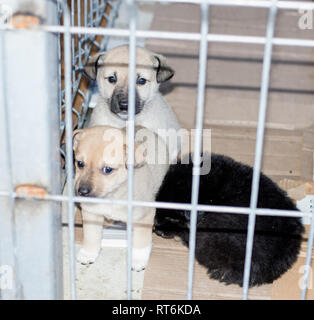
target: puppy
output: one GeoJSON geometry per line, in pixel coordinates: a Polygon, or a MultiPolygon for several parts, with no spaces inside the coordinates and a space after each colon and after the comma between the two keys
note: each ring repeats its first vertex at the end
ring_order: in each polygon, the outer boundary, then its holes
{"type": "MultiPolygon", "coordinates": [[[[105,126],[97,126],[91,128],[76,130],[73,134],[73,146],[75,158],[75,195],[83,197],[95,197],[109,199],[127,200],[128,192],[128,166],[126,162],[128,149],[126,142],[126,130],[105,126]]],[[[136,127],[134,171],[134,185],[133,200],[153,201],[165,175],[168,167],[168,158],[167,147],[163,140],[151,131],[142,127],[136,127]]],[[[84,237],[83,244],[78,256],[78,261],[84,264],[93,263],[98,256],[101,244],[102,230],[104,223],[109,224],[113,221],[127,222],[127,206],[111,204],[80,203],[83,221],[83,233],[84,237]]],[[[152,244],[152,227],[156,208],[139,207],[133,206],[133,257],[132,266],[134,270],[139,271],[144,269],[149,258],[152,244]]]]}
{"type": "MultiPolygon", "coordinates": [[[[128,111],[129,103],[128,99],[129,53],[129,47],[125,45],[119,46],[106,52],[100,52],[90,59],[85,71],[89,78],[97,81],[99,92],[98,101],[87,122],[85,127],[91,127],[101,125],[108,125],[119,128],[125,127],[128,116],[128,111]]],[[[157,133],[157,130],[164,129],[171,129],[176,131],[180,129],[179,124],[171,108],[166,102],[159,91],[159,85],[173,77],[174,71],[167,65],[166,60],[163,56],[149,51],[141,47],[136,47],[136,77],[134,80],[136,83],[135,120],[135,124],[141,126],[148,128],[157,133]]],[[[181,145],[179,142],[177,144],[169,145],[171,158],[175,159],[180,151],[181,145]]]]}
{"type": "MultiPolygon", "coordinates": [[[[247,234],[248,216],[243,214],[217,213],[198,211],[195,257],[199,263],[207,268],[209,276],[227,284],[238,284],[242,287],[247,234]]],[[[304,229],[300,219],[295,218],[268,216],[256,216],[256,222],[251,267],[250,286],[260,285],[266,283],[271,283],[289,269],[296,260],[300,249],[304,229]]],[[[207,175],[200,175],[199,203],[211,205],[224,206],[249,207],[250,202],[252,175],[252,168],[224,156],[212,154],[206,154],[203,160],[203,165],[211,165],[211,170],[207,175]]],[[[157,201],[187,203],[191,202],[192,172],[192,161],[187,162],[186,158],[182,163],[171,165],[157,195],[157,201]]],[[[176,236],[180,237],[183,243],[188,246],[189,242],[190,211],[178,210],[157,209],[154,226],[156,234],[168,238],[176,236]]],[[[280,188],[266,176],[261,173],[259,189],[258,208],[265,208],[291,210],[297,210],[294,204],[280,188]]]]}

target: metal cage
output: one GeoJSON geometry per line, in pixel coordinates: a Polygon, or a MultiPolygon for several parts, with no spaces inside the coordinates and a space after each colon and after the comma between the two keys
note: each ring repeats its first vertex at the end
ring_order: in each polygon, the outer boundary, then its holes
{"type": "MultiPolygon", "coordinates": [[[[0,114],[1,128],[0,149],[6,156],[0,163],[1,176],[0,183],[0,204],[1,212],[0,239],[0,265],[14,266],[14,287],[12,291],[1,290],[1,298],[6,299],[38,297],[40,291],[43,298],[62,298],[62,284],[59,265],[62,261],[60,254],[60,202],[66,202],[68,207],[70,259],[72,298],[76,299],[75,276],[74,226],[74,202],[117,203],[128,206],[128,239],[127,298],[132,299],[132,278],[131,267],[132,245],[132,209],[133,205],[161,208],[179,208],[191,211],[188,284],[187,299],[192,299],[197,214],[199,210],[249,215],[243,285],[243,299],[248,299],[248,291],[256,215],[273,215],[291,217],[307,217],[311,220],[301,299],[305,299],[309,275],[314,233],[314,213],[264,209],[257,208],[257,203],[262,156],[270,72],[273,46],[291,46],[314,47],[314,40],[283,38],[274,37],[275,23],[278,10],[314,10],[314,3],[298,1],[260,0],[168,0],[158,2],[178,2],[199,4],[201,12],[201,28],[199,33],[137,30],[136,25],[136,2],[155,2],[151,0],[126,0],[129,10],[129,30],[113,28],[121,1],[87,0],[68,1],[71,11],[64,0],[39,1],[35,10],[37,15],[45,17],[44,22],[18,32],[17,26],[5,23],[1,25],[0,40],[1,73],[0,82],[0,114]],[[73,192],[72,127],[82,127],[87,112],[90,93],[81,89],[82,71],[94,47],[98,50],[104,50],[109,36],[129,37],[130,54],[129,79],[134,79],[135,72],[136,42],[138,38],[156,38],[199,42],[199,65],[194,162],[194,169],[191,204],[133,201],[133,157],[129,156],[130,169],[128,173],[128,201],[78,197],[73,192]],[[198,199],[201,151],[207,52],[209,42],[257,44],[264,47],[264,52],[254,166],[250,208],[198,205],[198,199]],[[269,10],[266,35],[261,37],[209,33],[209,11],[211,6],[236,6],[265,8],[269,10]],[[27,50],[31,49],[27,41],[42,40],[42,52],[30,59],[30,66],[38,65],[38,79],[48,85],[43,79],[54,81],[55,87],[48,99],[38,92],[34,93],[34,99],[25,103],[34,108],[30,111],[37,113],[40,102],[44,101],[46,111],[39,113],[36,121],[32,121],[22,107],[25,101],[17,97],[31,88],[15,88],[15,93],[10,89],[20,67],[23,72],[31,71],[20,63],[14,64],[16,58],[24,59],[18,52],[14,62],[9,54],[17,40],[24,44],[27,50]],[[66,145],[65,155],[68,186],[68,195],[61,195],[61,187],[54,182],[61,175],[60,160],[52,151],[62,139],[64,132],[66,145]],[[35,271],[43,276],[43,283],[31,287],[34,266],[29,260],[39,258],[31,247],[42,248],[38,241],[43,229],[47,236],[41,241],[52,248],[48,255],[40,258],[42,262],[35,271]],[[43,168],[37,165],[30,165],[28,160],[34,151],[46,164],[48,155],[53,164],[43,168]],[[25,232],[20,226],[29,217],[33,227],[41,232],[25,232]],[[35,148],[26,149],[19,144],[20,137],[28,147],[35,135],[42,135],[36,138],[35,148]],[[32,185],[40,185],[39,189],[20,187],[23,180],[32,185]],[[25,125],[24,133],[14,133],[11,128],[25,125]],[[75,105],[77,95],[83,97],[78,109],[75,105]],[[20,164],[29,173],[25,176],[19,168],[20,164]],[[28,152],[25,161],[16,160],[28,152]],[[42,66],[48,60],[53,67],[42,66]],[[100,27],[103,20],[107,21],[105,27],[100,27]],[[97,40],[96,36],[102,36],[102,41],[97,40]],[[46,172],[47,177],[41,177],[46,172]],[[49,271],[50,275],[44,276],[49,271]]],[[[134,152],[134,142],[135,84],[129,80],[129,110],[128,143],[131,156],[134,152]]],[[[21,8],[18,0],[12,6],[14,14],[21,8]]],[[[30,85],[39,86],[38,80],[31,80],[30,85]]]]}

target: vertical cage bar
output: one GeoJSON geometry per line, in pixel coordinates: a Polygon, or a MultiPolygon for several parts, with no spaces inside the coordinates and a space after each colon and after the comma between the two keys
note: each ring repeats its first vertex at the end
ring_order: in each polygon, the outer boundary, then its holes
{"type": "Polygon", "coordinates": [[[94,5],[93,0],[90,0],[90,14],[89,12],[90,18],[90,27],[94,27],[94,18],[93,20],[94,15],[93,11],[94,9],[94,5]]]}
{"type": "Polygon", "coordinates": [[[188,290],[187,299],[192,299],[193,289],[194,264],[197,222],[197,209],[199,190],[200,172],[202,137],[203,124],[204,104],[205,97],[206,77],[208,43],[207,44],[209,6],[207,2],[204,1],[201,5],[201,14],[202,18],[201,23],[201,38],[200,42],[199,65],[198,94],[197,105],[196,126],[195,147],[193,155],[193,171],[192,186],[191,203],[193,207],[191,211],[189,243],[189,259],[188,282],[188,290]]]}
{"type": "Polygon", "coordinates": [[[71,56],[71,34],[69,30],[71,23],[70,12],[64,0],[58,0],[62,6],[64,14],[64,26],[66,27],[66,31],[64,34],[64,68],[65,90],[65,116],[66,138],[66,168],[68,188],[68,195],[69,199],[67,204],[68,206],[69,244],[70,269],[71,291],[71,298],[76,300],[76,285],[75,281],[76,277],[75,262],[75,241],[74,218],[74,203],[73,198],[74,194],[73,171],[73,161],[72,138],[72,108],[71,71],[72,67],[71,56]]]}
{"type": "MultiPolygon", "coordinates": [[[[87,27],[88,25],[88,7],[87,0],[84,0],[84,26],[87,27]]],[[[87,51],[88,46],[87,43],[87,37],[88,37],[86,33],[84,35],[84,45],[85,59],[88,59],[88,57],[86,53],[87,51]]]]}
{"type": "Polygon", "coordinates": [[[96,3],[97,8],[96,9],[96,21],[100,20],[99,19],[100,9],[99,1],[97,0],[96,3]]]}
{"type": "MultiPolygon", "coordinates": [[[[79,70],[81,70],[82,66],[82,42],[81,44],[82,38],[82,34],[78,34],[78,48],[79,66],[79,70]]],[[[78,13],[78,18],[77,22],[79,27],[81,27],[81,0],[78,0],[77,3],[78,13]]]]}
{"type": "MultiPolygon", "coordinates": [[[[75,0],[71,0],[71,25],[74,26],[75,26],[75,0]]],[[[75,58],[75,39],[76,35],[72,34],[71,33],[72,47],[72,60],[74,64],[75,58]]],[[[75,86],[76,77],[75,72],[75,67],[71,68],[72,72],[72,81],[75,86]]],[[[74,86],[73,87],[74,89],[74,86]]],[[[74,93],[74,90],[73,91],[74,93]]]]}
{"type": "MultiPolygon", "coordinates": [[[[57,34],[58,40],[58,89],[59,107],[59,117],[62,124],[62,97],[62,74],[61,65],[62,61],[61,54],[61,34],[59,33],[57,34]]],[[[60,7],[60,3],[59,2],[57,3],[58,7],[58,25],[60,25],[61,19],[62,11],[60,7]]]]}
{"type": "Polygon", "coordinates": [[[277,0],[272,0],[272,5],[269,10],[269,14],[267,26],[266,42],[264,51],[262,75],[261,86],[258,120],[256,140],[255,155],[251,192],[250,207],[251,211],[249,215],[245,260],[243,282],[243,299],[246,300],[248,296],[248,292],[250,273],[252,254],[253,247],[256,212],[258,199],[260,175],[263,149],[264,133],[267,109],[269,83],[270,75],[272,52],[272,41],[274,34],[275,25],[277,10],[277,5],[276,7],[277,0]]]}
{"type": "Polygon", "coordinates": [[[129,28],[130,32],[129,43],[129,81],[128,85],[129,89],[128,96],[129,105],[128,112],[128,120],[127,122],[128,126],[127,130],[128,136],[128,206],[127,233],[128,249],[127,256],[127,299],[132,299],[132,248],[133,242],[132,243],[133,210],[133,190],[134,182],[133,184],[134,172],[134,137],[135,125],[134,121],[135,117],[135,93],[136,59],[136,9],[134,0],[126,0],[129,8],[129,28]]]}
{"type": "Polygon", "coordinates": [[[304,274],[302,284],[301,300],[305,300],[306,298],[308,282],[309,282],[309,278],[311,271],[311,263],[313,246],[314,236],[314,212],[312,213],[310,229],[308,238],[307,247],[306,259],[304,267],[304,274]]]}

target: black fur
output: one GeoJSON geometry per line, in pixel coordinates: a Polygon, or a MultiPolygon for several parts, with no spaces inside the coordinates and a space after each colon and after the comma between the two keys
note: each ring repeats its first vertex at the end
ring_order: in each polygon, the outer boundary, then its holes
{"type": "MultiPolygon", "coordinates": [[[[199,212],[198,216],[195,257],[199,263],[207,268],[210,277],[229,284],[238,284],[242,287],[248,220],[248,216],[244,214],[236,214],[199,212]]],[[[304,228],[299,218],[294,218],[267,216],[256,216],[256,221],[250,279],[250,286],[271,283],[289,269],[296,260],[300,249],[304,228]]],[[[211,171],[207,175],[200,175],[199,203],[204,204],[243,207],[249,207],[253,169],[230,158],[221,155],[211,154],[211,171]]],[[[171,165],[157,195],[156,201],[187,203],[191,202],[192,170],[192,160],[187,164],[180,163],[171,165]]],[[[157,209],[154,227],[155,234],[168,238],[179,236],[184,244],[188,246],[189,240],[189,228],[190,212],[182,210],[157,209]]],[[[265,175],[261,174],[259,189],[258,208],[266,208],[290,210],[297,210],[294,204],[280,188],[265,175]]],[[[210,161],[209,154],[204,155],[203,161],[210,161]]]]}

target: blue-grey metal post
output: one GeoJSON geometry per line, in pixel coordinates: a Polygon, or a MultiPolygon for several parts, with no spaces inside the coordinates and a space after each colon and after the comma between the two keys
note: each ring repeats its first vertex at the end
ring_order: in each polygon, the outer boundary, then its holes
{"type": "MultiPolygon", "coordinates": [[[[1,63],[5,68],[1,67],[0,86],[0,150],[1,154],[0,163],[0,190],[7,190],[12,194],[12,198],[0,197],[0,266],[8,265],[13,268],[14,279],[12,288],[1,288],[1,299],[59,299],[63,298],[62,277],[62,243],[61,220],[61,206],[59,202],[17,199],[13,199],[14,190],[23,185],[29,185],[29,190],[37,189],[54,194],[60,194],[60,176],[59,129],[60,121],[58,91],[58,63],[57,34],[35,30],[26,30],[21,29],[12,31],[2,31],[1,56],[1,63]]],[[[33,14],[40,18],[41,23],[52,25],[57,24],[57,3],[53,1],[32,0],[32,7],[27,0],[1,1],[12,8],[12,13],[18,12],[22,13],[27,8],[27,14],[33,14]]]]}

